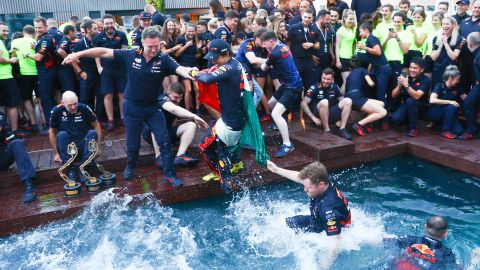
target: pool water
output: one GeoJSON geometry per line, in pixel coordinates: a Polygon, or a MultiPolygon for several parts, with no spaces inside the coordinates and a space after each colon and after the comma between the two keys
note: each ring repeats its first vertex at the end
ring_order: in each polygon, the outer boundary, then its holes
{"type": "MultiPolygon", "coordinates": [[[[304,233],[296,234],[286,226],[284,219],[295,214],[308,214],[308,200],[301,185],[290,182],[255,189],[233,196],[222,196],[163,207],[149,194],[133,198],[128,196],[116,196],[114,192],[108,191],[99,194],[82,213],[71,219],[54,223],[32,231],[0,239],[0,269],[309,269],[316,269],[329,240],[324,234],[304,233]]],[[[448,216],[449,231],[446,243],[456,254],[458,263],[467,266],[472,262],[472,249],[480,247],[480,179],[406,155],[348,169],[336,171],[330,174],[348,199],[352,210],[352,227],[342,232],[341,252],[330,269],[385,269],[390,255],[383,245],[383,238],[406,234],[421,235],[425,219],[435,214],[448,216]]],[[[477,264],[470,269],[479,269],[477,264]]]]}

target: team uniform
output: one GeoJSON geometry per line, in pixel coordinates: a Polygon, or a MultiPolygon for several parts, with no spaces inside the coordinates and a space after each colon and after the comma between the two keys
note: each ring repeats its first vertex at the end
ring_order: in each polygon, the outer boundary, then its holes
{"type": "MultiPolygon", "coordinates": [[[[57,70],[62,92],[69,90],[74,92],[76,88],[75,81],[76,83],[76,78],[75,74],[71,65],[66,65],[60,64],[57,70]]],[[[67,55],[72,53],[74,51],[75,43],[71,41],[68,37],[63,37],[57,47],[57,51],[61,49],[66,52],[67,55]]]]}
{"type": "Polygon", "coordinates": [[[35,51],[40,54],[44,56],[42,61],[36,63],[38,74],[39,92],[45,117],[45,119],[50,119],[50,115],[51,111],[56,104],[54,97],[55,93],[56,78],[57,68],[56,69],[57,62],[55,54],[56,46],[55,40],[50,34],[46,33],[39,38],[35,47],[35,51]]]}
{"type": "Polygon", "coordinates": [[[369,75],[367,69],[363,68],[358,68],[353,70],[352,70],[346,80],[346,96],[352,100],[352,107],[356,110],[360,111],[363,106],[368,100],[366,97],[364,90],[365,88],[365,77],[369,75]]]}
{"type": "Polygon", "coordinates": [[[314,51],[314,55],[319,58],[319,64],[314,66],[314,75],[315,81],[318,81],[324,69],[332,66],[332,56],[330,53],[330,49],[333,43],[333,34],[331,33],[332,29],[328,27],[324,29],[319,28],[317,24],[314,24],[314,27],[319,34],[320,49],[314,51]]]}
{"type": "Polygon", "coordinates": [[[467,128],[466,132],[475,136],[478,136],[477,117],[477,113],[480,109],[480,47],[473,52],[474,56],[474,68],[475,74],[476,80],[475,78],[476,83],[474,87],[470,91],[463,101],[463,108],[465,117],[467,124],[467,128]]]}
{"type": "Polygon", "coordinates": [[[16,52],[16,56],[19,62],[20,72],[20,76],[17,80],[18,86],[20,90],[20,96],[23,101],[32,100],[32,92],[35,92],[35,96],[39,97],[38,86],[37,69],[35,61],[34,59],[24,57],[24,55],[28,53],[33,54],[36,52],[32,47],[36,42],[34,38],[26,37],[17,39],[13,40],[11,44],[11,48],[16,52]]]}
{"type": "MultiPolygon", "coordinates": [[[[446,105],[430,104],[427,114],[427,118],[431,121],[442,124],[441,132],[448,131],[454,134],[459,135],[463,132],[462,127],[457,117],[457,109],[454,105],[448,104],[446,105]]],[[[461,100],[460,96],[463,94],[463,90],[458,88],[449,89],[444,82],[437,84],[431,93],[435,93],[438,95],[438,99],[447,100],[452,100],[456,101],[461,105],[461,100]]]]}
{"type": "Polygon", "coordinates": [[[381,46],[380,40],[371,34],[366,40],[366,44],[367,48],[372,48],[378,45],[382,51],[380,56],[373,56],[372,54],[368,54],[372,67],[371,75],[376,79],[376,99],[384,102],[387,109],[388,107],[386,95],[390,96],[391,93],[388,90],[389,81],[392,73],[392,69],[388,63],[384,53],[381,46]]]}
{"type": "MultiPolygon", "coordinates": [[[[444,72],[446,67],[450,65],[456,65],[456,62],[450,59],[445,49],[446,48],[442,48],[440,54],[438,58],[435,62],[433,67],[432,76],[432,85],[436,86],[438,83],[442,82],[442,76],[444,72]]],[[[465,42],[459,34],[453,46],[450,46],[453,52],[457,49],[461,51],[465,43],[465,42]]],[[[436,44],[437,42],[437,35],[433,39],[433,50],[436,50],[440,47],[436,44]]],[[[452,37],[449,37],[447,41],[450,44],[452,37]]]]}
{"type": "MultiPolygon", "coordinates": [[[[19,93],[17,84],[12,74],[12,67],[10,63],[0,63],[0,106],[5,106],[9,108],[13,108],[17,106],[21,103],[21,98],[19,93]]],[[[0,41],[0,49],[2,58],[9,59],[10,57],[9,53],[4,44],[2,39],[0,41]]]]}
{"type": "MultiPolygon", "coordinates": [[[[200,42],[201,40],[202,44],[200,50],[206,50],[207,48],[207,44],[214,39],[212,33],[208,31],[205,32],[197,37],[200,42]]],[[[208,61],[202,57],[204,56],[203,52],[201,56],[201,57],[197,58],[197,63],[200,70],[207,68],[208,64],[208,61]]]]}
{"type": "Polygon", "coordinates": [[[347,200],[343,194],[338,189],[335,184],[331,182],[325,193],[316,198],[310,198],[310,215],[299,215],[287,218],[286,222],[289,227],[295,229],[296,231],[321,233],[324,230],[328,236],[340,235],[342,229],[349,226],[351,222],[351,215],[347,200]]]}
{"type": "Polygon", "coordinates": [[[339,106],[339,102],[343,96],[342,96],[339,86],[333,83],[327,88],[322,87],[321,83],[317,83],[319,84],[313,86],[306,92],[305,96],[311,100],[308,104],[312,112],[316,117],[320,117],[318,107],[319,102],[324,99],[328,99],[329,113],[329,120],[328,118],[329,123],[334,123],[342,118],[341,117],[342,110],[339,106]]]}
{"type": "Polygon", "coordinates": [[[131,46],[129,47],[133,47],[143,49],[143,46],[141,41],[142,37],[142,33],[144,29],[144,27],[140,26],[137,29],[133,30],[131,37],[131,46]]]}
{"type": "Polygon", "coordinates": [[[232,30],[229,29],[227,25],[224,24],[224,25],[218,27],[214,33],[213,35],[213,39],[221,39],[227,42],[228,45],[232,46],[233,44],[233,35],[232,30]]]}
{"type": "MultiPolygon", "coordinates": [[[[190,67],[196,67],[197,65],[196,61],[197,57],[198,49],[196,45],[196,42],[192,42],[194,43],[189,47],[178,57],[178,61],[181,66],[190,67]]],[[[177,44],[181,44],[183,47],[187,42],[187,41],[186,37],[181,36],[177,38],[177,44]]]]}
{"type": "MultiPolygon", "coordinates": [[[[462,75],[462,79],[460,83],[463,88],[468,93],[471,87],[473,87],[479,79],[475,76],[474,69],[470,68],[474,65],[475,54],[471,52],[466,45],[462,47],[461,53],[459,57],[459,68],[462,75]]],[[[480,32],[480,19],[477,19],[475,22],[473,16],[464,20],[460,25],[459,31],[462,37],[466,40],[470,33],[476,32],[480,32]]]]}

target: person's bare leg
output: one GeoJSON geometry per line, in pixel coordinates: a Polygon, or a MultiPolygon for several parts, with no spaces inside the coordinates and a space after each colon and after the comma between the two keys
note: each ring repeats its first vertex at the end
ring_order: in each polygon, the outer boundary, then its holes
{"type": "Polygon", "coordinates": [[[317,104],[317,107],[319,111],[319,115],[325,132],[330,132],[329,123],[328,121],[329,117],[329,105],[328,100],[324,99],[317,104]]]}
{"type": "Polygon", "coordinates": [[[342,81],[343,81],[342,85],[340,90],[341,90],[342,95],[345,95],[346,80],[350,73],[350,71],[346,72],[341,72],[342,81]]]}
{"type": "Polygon", "coordinates": [[[123,121],[123,93],[119,93],[118,96],[119,107],[120,113],[120,117],[123,121]]]}
{"type": "Polygon", "coordinates": [[[191,85],[189,80],[183,80],[182,83],[183,86],[185,91],[184,98],[185,109],[190,111],[192,107],[192,90],[191,85]]]}
{"type": "Polygon", "coordinates": [[[152,143],[154,148],[155,157],[158,157],[160,154],[160,152],[158,144],[156,141],[154,134],[151,132],[152,143]]]}
{"type": "Polygon", "coordinates": [[[339,107],[342,111],[341,115],[340,128],[341,129],[345,129],[351,111],[352,101],[350,98],[343,98],[339,103],[339,107]]]}
{"type": "Polygon", "coordinates": [[[41,124],[44,125],[48,124],[46,122],[46,121],[43,111],[42,102],[41,104],[41,99],[37,97],[36,100],[37,98],[37,104],[39,111],[41,124]]]}
{"type": "Polygon", "coordinates": [[[24,102],[24,106],[26,111],[28,115],[30,120],[30,124],[32,125],[36,125],[36,119],[34,110],[33,105],[31,100],[27,100],[24,102]]]}
{"type": "Polygon", "coordinates": [[[285,113],[286,109],[284,105],[280,103],[277,103],[273,109],[272,112],[272,118],[277,126],[281,135],[283,144],[287,145],[291,145],[289,134],[288,125],[284,118],[282,117],[283,113],[285,113]]]}
{"type": "Polygon", "coordinates": [[[107,115],[108,121],[112,121],[114,120],[113,109],[113,94],[111,93],[109,93],[104,96],[104,102],[105,110],[107,115]]]}
{"type": "Polygon", "coordinates": [[[180,144],[176,156],[178,156],[186,153],[187,150],[193,141],[195,134],[197,126],[194,122],[189,122],[182,124],[178,127],[176,135],[180,138],[180,144]]]}
{"type": "Polygon", "coordinates": [[[11,126],[11,130],[14,131],[18,129],[18,109],[17,107],[13,107],[11,108],[7,108],[7,112],[10,122],[11,126]]]}
{"type": "MultiPolygon", "coordinates": [[[[381,119],[386,116],[387,112],[383,107],[383,105],[381,106],[376,102],[372,102],[371,98],[362,106],[361,111],[367,113],[367,117],[364,118],[358,122],[359,124],[363,126],[381,119]]],[[[383,104],[383,102],[379,101],[379,102],[383,104]]]]}

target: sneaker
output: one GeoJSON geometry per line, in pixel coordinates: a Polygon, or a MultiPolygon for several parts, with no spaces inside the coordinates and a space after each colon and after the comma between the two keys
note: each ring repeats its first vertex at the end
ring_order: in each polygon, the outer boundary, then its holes
{"type": "Polygon", "coordinates": [[[285,157],[286,155],[294,150],[294,147],[292,143],[290,146],[283,144],[280,148],[278,152],[275,155],[276,159],[277,158],[285,157]]]}
{"type": "Polygon", "coordinates": [[[128,167],[124,170],[123,174],[124,180],[128,181],[132,179],[134,176],[134,169],[127,166],[128,167]]]}
{"type": "Polygon", "coordinates": [[[16,137],[23,138],[31,134],[31,132],[21,129],[23,128],[18,128],[18,129],[12,132],[16,137]]]}
{"type": "Polygon", "coordinates": [[[234,164],[233,165],[230,171],[232,172],[230,173],[236,174],[244,170],[244,163],[241,161],[238,162],[234,164]]]}
{"type": "Polygon", "coordinates": [[[279,130],[276,124],[272,124],[268,126],[267,129],[272,130],[279,130]]]}
{"type": "Polygon", "coordinates": [[[185,154],[181,154],[183,155],[176,156],[174,160],[174,164],[176,165],[183,166],[191,166],[196,165],[199,161],[199,159],[197,158],[190,157],[185,154]]]}
{"type": "Polygon", "coordinates": [[[358,123],[356,123],[352,125],[352,129],[354,129],[359,136],[365,136],[367,132],[364,126],[363,126],[358,123]]]}
{"type": "Polygon", "coordinates": [[[370,124],[368,124],[362,127],[366,128],[365,129],[367,133],[372,133],[373,131],[373,126],[370,122],[370,124]]]}
{"type": "Polygon", "coordinates": [[[25,203],[29,203],[33,202],[36,198],[35,190],[35,186],[32,179],[28,179],[24,181],[25,186],[23,196],[23,202],[25,203]]]}
{"type": "Polygon", "coordinates": [[[108,121],[105,126],[105,128],[107,131],[111,131],[114,130],[114,122],[112,121],[108,121]]]}
{"type": "Polygon", "coordinates": [[[25,130],[33,133],[34,132],[39,132],[40,129],[39,128],[37,124],[33,125],[29,125],[23,128],[25,130]]]}
{"type": "Polygon", "coordinates": [[[183,181],[180,179],[176,177],[164,177],[163,180],[163,182],[169,184],[175,188],[178,187],[183,186],[183,181]]]}
{"type": "Polygon", "coordinates": [[[410,137],[417,137],[419,134],[418,128],[414,128],[416,129],[412,129],[408,131],[407,136],[410,137]]]}
{"type": "Polygon", "coordinates": [[[458,137],[459,140],[465,141],[470,140],[475,138],[479,138],[478,133],[477,134],[465,132],[465,133],[458,137]]]}
{"type": "Polygon", "coordinates": [[[260,122],[264,122],[269,121],[272,119],[271,116],[271,114],[267,114],[265,113],[264,115],[259,118],[260,122]]]}
{"type": "Polygon", "coordinates": [[[442,131],[440,135],[445,138],[450,139],[454,139],[458,137],[458,136],[448,131],[442,131]]]}
{"type": "Polygon", "coordinates": [[[160,169],[158,170],[163,170],[163,164],[161,158],[161,156],[160,155],[156,157],[154,161],[154,164],[155,168],[160,169]]]}
{"type": "Polygon", "coordinates": [[[202,177],[202,180],[206,182],[215,181],[220,181],[220,177],[217,175],[213,173],[211,173],[202,177]]]}
{"type": "Polygon", "coordinates": [[[351,140],[352,138],[350,134],[345,130],[347,129],[340,129],[339,131],[339,135],[345,139],[347,140],[351,140]]]}

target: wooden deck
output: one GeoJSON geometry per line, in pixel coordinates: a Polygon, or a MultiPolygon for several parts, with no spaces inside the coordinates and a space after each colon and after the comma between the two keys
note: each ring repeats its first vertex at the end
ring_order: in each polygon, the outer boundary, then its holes
{"type": "MultiPolygon", "coordinates": [[[[424,159],[480,177],[480,140],[466,141],[449,140],[441,138],[437,132],[421,129],[420,137],[414,138],[405,137],[405,130],[396,130],[387,132],[377,131],[364,137],[354,136],[353,141],[347,141],[333,134],[326,134],[307,122],[303,127],[298,120],[290,123],[291,135],[296,150],[286,158],[273,160],[281,166],[297,170],[314,160],[320,160],[330,169],[345,168],[406,153],[410,153],[424,159]]],[[[52,150],[47,137],[35,137],[24,140],[33,162],[37,169],[37,201],[31,204],[24,205],[21,200],[23,186],[14,167],[8,172],[0,172],[0,236],[12,234],[60,219],[70,217],[82,209],[94,195],[89,194],[83,186],[81,196],[66,199],[63,194],[63,180],[58,176],[57,169],[61,165],[53,162],[52,150]]],[[[177,168],[177,175],[185,181],[185,185],[175,190],[161,181],[163,177],[162,171],[153,168],[153,149],[144,143],[140,152],[140,167],[136,171],[137,177],[132,181],[124,181],[121,175],[126,163],[124,129],[117,129],[111,136],[114,144],[110,147],[102,146],[102,155],[97,161],[117,174],[117,192],[133,195],[144,193],[153,193],[162,203],[167,204],[203,198],[223,193],[218,182],[204,182],[200,177],[210,172],[202,162],[193,168],[177,168]]],[[[281,181],[279,177],[259,167],[254,161],[254,152],[244,151],[243,157],[247,170],[240,175],[246,186],[256,186],[281,181]]],[[[278,132],[265,130],[265,140],[270,154],[274,154],[280,144],[278,132]]],[[[194,156],[199,154],[195,147],[190,151],[194,156]]]]}

